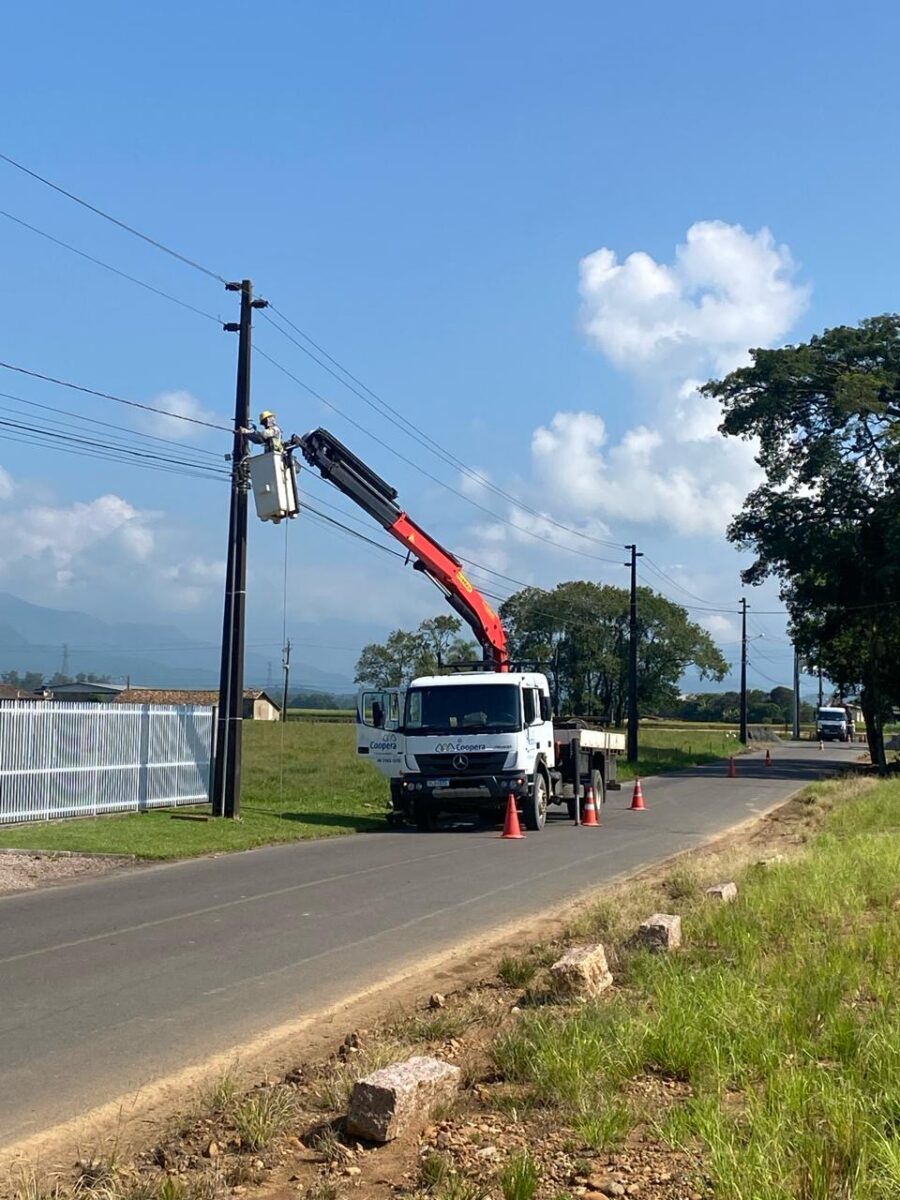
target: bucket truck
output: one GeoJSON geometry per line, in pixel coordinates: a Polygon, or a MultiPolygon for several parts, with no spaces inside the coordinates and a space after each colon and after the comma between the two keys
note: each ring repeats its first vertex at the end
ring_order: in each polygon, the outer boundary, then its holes
{"type": "Polygon", "coordinates": [[[488,820],[500,819],[510,794],[515,796],[527,829],[542,830],[550,803],[565,804],[574,819],[586,787],[592,787],[597,804],[604,802],[607,787],[616,787],[616,764],[625,747],[625,736],[590,727],[584,720],[553,721],[548,678],[511,662],[501,619],[468,577],[461,562],[418,525],[397,505],[397,492],[328,431],[321,428],[290,440],[312,467],[375,520],[406,549],[415,569],[431,580],[473,632],[482,649],[483,662],[471,669],[413,679],[406,687],[362,691],[357,706],[357,747],[390,781],[393,813],[413,820],[420,829],[431,829],[441,814],[473,813],[488,820]]]}

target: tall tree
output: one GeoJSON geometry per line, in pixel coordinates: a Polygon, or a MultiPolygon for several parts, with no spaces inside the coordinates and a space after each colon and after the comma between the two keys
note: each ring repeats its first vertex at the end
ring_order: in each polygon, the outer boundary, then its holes
{"type": "Polygon", "coordinates": [[[423,621],[416,631],[394,630],[384,642],[368,644],[363,648],[356,666],[355,681],[365,686],[380,688],[400,686],[416,676],[434,674],[449,665],[474,659],[478,652],[477,645],[461,636],[462,622],[452,615],[441,615],[423,621]]]}
{"type": "Polygon", "coordinates": [[[729,539],[756,555],[743,580],[756,585],[770,575],[779,578],[795,641],[802,655],[820,664],[839,691],[859,690],[873,762],[885,766],[883,726],[900,698],[900,334],[900,316],[890,314],[865,320],[857,327],[835,327],[801,345],[752,352],[751,364],[703,388],[724,405],[723,434],[759,441],[757,458],[766,480],[748,496],[729,530],[729,539]]]}
{"type": "MultiPolygon", "coordinates": [[[[500,607],[513,657],[539,660],[553,677],[556,710],[607,716],[617,725],[623,724],[627,701],[629,597],[628,590],[586,581],[572,581],[558,585],[552,592],[528,587],[512,596],[500,607]]],[[[678,682],[688,666],[694,666],[702,677],[721,679],[727,671],[727,665],[706,631],[689,620],[686,610],[645,587],[639,590],[638,700],[641,712],[658,710],[678,697],[678,682]]]]}

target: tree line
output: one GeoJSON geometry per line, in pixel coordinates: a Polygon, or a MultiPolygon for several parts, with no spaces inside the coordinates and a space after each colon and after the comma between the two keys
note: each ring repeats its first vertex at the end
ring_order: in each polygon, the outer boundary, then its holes
{"type": "MultiPolygon", "coordinates": [[[[525,588],[508,598],[499,609],[508,637],[511,658],[545,673],[552,683],[555,712],[599,716],[620,727],[625,719],[627,696],[630,593],[626,589],[584,581],[570,581],[549,590],[525,588]]],[[[729,667],[707,632],[689,619],[685,609],[648,588],[638,589],[638,700],[641,713],[656,712],[679,701],[678,682],[690,666],[703,678],[721,680],[729,667]]],[[[356,667],[356,682],[377,688],[399,686],[416,676],[435,673],[456,662],[470,662],[479,657],[477,644],[461,636],[462,624],[455,616],[446,615],[424,620],[415,632],[396,630],[383,642],[364,646],[356,667]]]]}
{"type": "Polygon", "coordinates": [[[112,679],[108,676],[82,672],[72,676],[57,672],[50,676],[46,676],[39,672],[33,671],[28,671],[21,673],[17,670],[8,670],[0,674],[0,681],[24,692],[35,692],[73,683],[110,683],[112,679]]]}

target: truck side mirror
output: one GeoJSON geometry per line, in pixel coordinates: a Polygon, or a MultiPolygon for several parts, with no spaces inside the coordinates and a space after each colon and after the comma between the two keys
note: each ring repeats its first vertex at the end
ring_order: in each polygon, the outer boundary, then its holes
{"type": "Polygon", "coordinates": [[[385,722],[385,711],[384,706],[381,701],[375,700],[372,704],[372,722],[375,728],[384,728],[385,722]]]}
{"type": "Polygon", "coordinates": [[[549,695],[541,694],[540,699],[540,711],[541,719],[546,722],[552,720],[552,707],[549,695]]]}

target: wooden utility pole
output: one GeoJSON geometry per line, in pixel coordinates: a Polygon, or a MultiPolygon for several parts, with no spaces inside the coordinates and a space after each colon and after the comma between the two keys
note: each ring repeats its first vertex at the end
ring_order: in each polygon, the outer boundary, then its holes
{"type": "Polygon", "coordinates": [[[747,685],[747,650],[748,646],[747,633],[747,598],[741,597],[742,617],[741,664],[740,709],[740,726],[739,739],[745,746],[748,742],[748,708],[747,685]]]}
{"type": "Polygon", "coordinates": [[[624,564],[631,569],[629,625],[628,699],[627,734],[627,760],[632,763],[637,762],[639,750],[638,672],[638,637],[639,633],[637,599],[637,558],[643,555],[637,551],[636,545],[632,544],[624,547],[631,552],[630,563],[624,564]]]}

